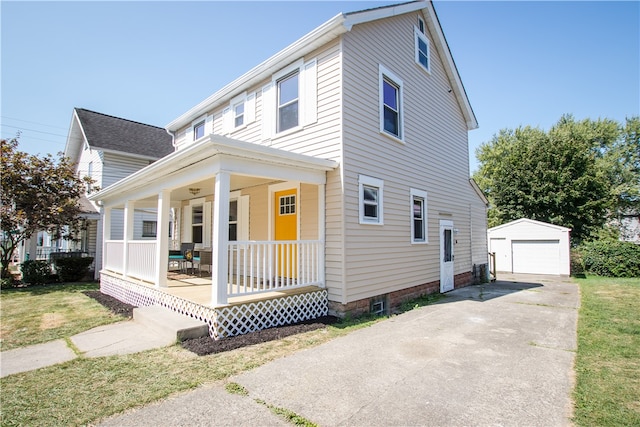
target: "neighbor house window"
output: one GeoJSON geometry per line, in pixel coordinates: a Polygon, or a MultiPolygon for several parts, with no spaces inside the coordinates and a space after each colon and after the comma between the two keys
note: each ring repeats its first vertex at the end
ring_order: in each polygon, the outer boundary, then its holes
{"type": "Polygon", "coordinates": [[[192,239],[193,243],[203,243],[203,226],[204,212],[203,205],[197,205],[192,207],[192,239]]]}
{"type": "Polygon", "coordinates": [[[143,223],[142,237],[156,237],[157,235],[157,221],[148,221],[146,219],[143,223]]]}
{"type": "Polygon", "coordinates": [[[359,216],[361,224],[383,224],[383,181],[378,179],[362,175],[359,178],[359,216]]]}
{"type": "Polygon", "coordinates": [[[402,81],[396,76],[384,67],[380,66],[380,130],[385,134],[401,140],[403,139],[402,122],[403,124],[402,109],[402,81]]]}
{"type": "Polygon", "coordinates": [[[427,243],[427,230],[426,226],[427,222],[426,210],[427,202],[427,193],[421,190],[411,189],[411,239],[412,243],[427,243]]]}
{"type": "Polygon", "coordinates": [[[425,34],[425,24],[423,19],[419,17],[417,19],[418,23],[418,27],[419,31],[423,34],[425,34]]]}
{"type": "Polygon", "coordinates": [[[417,28],[414,29],[415,43],[415,61],[423,68],[428,72],[430,72],[430,51],[429,42],[423,31],[417,28]]]}
{"type": "Polygon", "coordinates": [[[205,128],[205,122],[204,120],[200,122],[199,122],[193,126],[193,130],[194,140],[196,140],[204,136],[205,128]]]}
{"type": "Polygon", "coordinates": [[[281,132],[298,126],[299,122],[299,70],[296,71],[284,77],[277,81],[277,132],[281,132]]]}

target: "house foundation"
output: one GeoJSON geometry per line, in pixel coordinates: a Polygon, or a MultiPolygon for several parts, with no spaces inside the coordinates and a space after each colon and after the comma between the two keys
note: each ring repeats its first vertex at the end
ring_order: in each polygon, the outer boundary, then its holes
{"type": "MultiPolygon", "coordinates": [[[[351,317],[357,317],[368,313],[389,314],[400,307],[405,302],[427,295],[440,292],[440,281],[436,280],[431,282],[380,295],[351,302],[346,304],[342,304],[334,301],[329,301],[329,314],[340,318],[351,317]]],[[[468,286],[474,284],[474,278],[473,273],[469,271],[454,276],[454,288],[456,289],[468,286]]]]}

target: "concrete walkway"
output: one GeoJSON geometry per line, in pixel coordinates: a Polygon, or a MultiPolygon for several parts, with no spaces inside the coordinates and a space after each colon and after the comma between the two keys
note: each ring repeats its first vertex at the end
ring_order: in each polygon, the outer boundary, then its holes
{"type": "MultiPolygon", "coordinates": [[[[175,344],[175,340],[160,335],[133,321],[124,321],[94,328],[71,337],[71,342],[84,357],[97,357],[129,354],[175,344]]],[[[50,342],[0,352],[0,377],[38,369],[75,359],[78,355],[67,343],[63,338],[50,342]]]]}
{"type": "Polygon", "coordinates": [[[249,396],[228,395],[221,384],[204,387],[107,420],[102,425],[135,426],[176,425],[227,425],[231,426],[282,425],[282,419],[265,410],[260,401],[289,410],[321,426],[386,426],[405,425],[460,426],[464,425],[563,426],[571,424],[572,408],[571,394],[574,382],[573,367],[576,345],[577,310],[579,305],[579,289],[567,279],[557,277],[501,276],[507,280],[488,285],[468,287],[450,292],[441,303],[414,310],[318,346],[272,362],[230,379],[248,389],[249,396]]]}

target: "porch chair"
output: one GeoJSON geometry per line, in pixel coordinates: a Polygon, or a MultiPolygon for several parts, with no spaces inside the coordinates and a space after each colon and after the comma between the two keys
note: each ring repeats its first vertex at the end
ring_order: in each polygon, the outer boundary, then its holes
{"type": "Polygon", "coordinates": [[[197,263],[198,272],[201,277],[202,274],[202,267],[207,265],[207,271],[211,274],[212,264],[212,252],[210,251],[200,250],[198,258],[194,258],[194,262],[197,263]]]}
{"type": "Polygon", "coordinates": [[[185,271],[185,263],[193,261],[187,258],[189,257],[193,257],[193,255],[195,244],[193,243],[181,243],[181,248],[179,251],[175,250],[169,250],[169,262],[178,262],[180,271],[185,271]],[[187,253],[190,252],[190,254],[187,253]]]}

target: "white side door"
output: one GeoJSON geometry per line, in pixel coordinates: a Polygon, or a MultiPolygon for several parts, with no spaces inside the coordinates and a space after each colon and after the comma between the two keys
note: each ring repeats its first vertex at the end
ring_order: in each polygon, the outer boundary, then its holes
{"type": "Polygon", "coordinates": [[[440,220],[440,292],[446,292],[454,289],[454,235],[453,222],[448,220],[440,220]]]}

